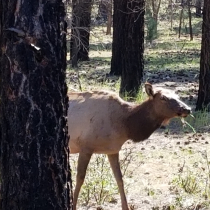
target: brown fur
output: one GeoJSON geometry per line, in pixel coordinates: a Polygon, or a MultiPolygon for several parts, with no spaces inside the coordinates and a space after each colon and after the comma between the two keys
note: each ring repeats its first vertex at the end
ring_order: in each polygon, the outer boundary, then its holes
{"type": "Polygon", "coordinates": [[[151,85],[147,83],[145,86],[149,99],[139,105],[126,102],[114,93],[101,91],[100,92],[70,93],[69,98],[68,123],[70,138],[69,144],[71,153],[79,153],[76,185],[74,195],[74,209],[76,209],[76,204],[80,189],[85,177],[86,169],[92,154],[95,153],[100,153],[107,154],[120,191],[121,201],[123,210],[128,210],[128,207],[124,190],[121,171],[120,172],[119,159],[119,151],[126,140],[131,139],[135,142],[142,141],[146,139],[158,128],[164,123],[175,117],[181,116],[186,117],[190,112],[190,108],[178,99],[178,96],[173,93],[163,89],[155,91],[151,85]]]}

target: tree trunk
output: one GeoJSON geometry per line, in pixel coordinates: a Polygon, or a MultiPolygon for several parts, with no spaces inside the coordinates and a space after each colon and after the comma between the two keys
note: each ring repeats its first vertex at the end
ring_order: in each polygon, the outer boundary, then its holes
{"type": "MultiPolygon", "coordinates": [[[[2,34],[3,20],[3,14],[2,16],[3,12],[3,4],[2,0],[0,0],[0,46],[2,46],[2,42],[3,40],[1,38],[2,34]]],[[[0,63],[1,61],[2,51],[0,48],[0,63]]],[[[0,73],[1,74],[1,71],[0,73]]],[[[1,79],[1,76],[0,77],[1,79]]]]}
{"type": "Polygon", "coordinates": [[[66,120],[68,103],[67,96],[67,87],[65,81],[66,57],[66,29],[64,5],[61,0],[47,1],[43,5],[42,1],[10,1],[0,0],[2,6],[1,21],[3,32],[0,38],[2,40],[1,45],[0,73],[1,99],[0,109],[1,111],[1,134],[0,138],[1,146],[1,194],[2,198],[0,210],[35,210],[39,209],[48,210],[67,210],[72,209],[72,197],[71,176],[69,164],[69,153],[66,120]]]}
{"type": "Polygon", "coordinates": [[[98,14],[98,18],[101,19],[103,19],[103,21],[107,21],[108,17],[109,8],[110,0],[101,0],[99,4],[98,14]]]}
{"type": "Polygon", "coordinates": [[[179,37],[180,39],[181,33],[182,21],[183,15],[183,6],[180,12],[180,16],[179,25],[179,37]]]}
{"type": "Polygon", "coordinates": [[[124,41],[122,37],[122,34],[124,34],[125,24],[124,26],[125,20],[125,14],[127,3],[127,1],[125,0],[122,1],[118,0],[114,0],[114,4],[113,23],[113,36],[112,49],[111,68],[110,75],[114,75],[121,76],[122,72],[122,54],[124,53],[122,50],[124,46],[124,41]]]}
{"type": "Polygon", "coordinates": [[[157,38],[157,31],[158,21],[158,17],[161,1],[161,0],[156,1],[158,0],[152,0],[152,5],[153,15],[153,19],[155,24],[153,25],[155,26],[153,30],[154,30],[154,34],[156,35],[155,38],[157,38]]]}
{"type": "Polygon", "coordinates": [[[121,79],[120,95],[124,96],[135,97],[138,92],[143,74],[143,70],[144,66],[143,62],[144,42],[144,0],[139,0],[135,1],[129,0],[114,0],[114,15],[113,22],[114,26],[113,37],[113,41],[111,71],[115,74],[122,74],[121,79]]]}
{"type": "Polygon", "coordinates": [[[196,0],[196,6],[195,4],[196,8],[196,17],[201,17],[201,10],[202,0],[196,0]]]}
{"type": "Polygon", "coordinates": [[[157,0],[152,0],[152,4],[153,18],[157,21],[158,21],[158,17],[161,1],[162,0],[158,0],[158,3],[157,0]]]}
{"type": "Polygon", "coordinates": [[[171,26],[171,31],[173,28],[173,2],[174,1],[170,0],[170,4],[171,14],[170,18],[171,26]]]}
{"type": "Polygon", "coordinates": [[[193,39],[192,25],[192,21],[191,8],[190,0],[187,0],[188,5],[188,9],[189,23],[190,39],[191,42],[193,39]]]}
{"type": "Polygon", "coordinates": [[[89,38],[90,34],[91,14],[91,9],[92,1],[90,0],[73,0],[72,3],[73,5],[72,16],[73,14],[72,27],[71,46],[70,45],[71,53],[72,65],[73,67],[77,67],[77,63],[80,59],[80,61],[85,61],[89,60],[89,38]]]}
{"type": "Polygon", "coordinates": [[[204,0],[203,15],[202,35],[201,54],[200,64],[200,68],[199,85],[198,98],[196,106],[196,110],[201,110],[207,108],[210,112],[210,29],[210,3],[208,0],[204,0]]]}
{"type": "Polygon", "coordinates": [[[108,13],[107,28],[106,35],[111,35],[111,31],[112,21],[112,4],[113,4],[112,0],[110,0],[108,3],[108,13]]]}

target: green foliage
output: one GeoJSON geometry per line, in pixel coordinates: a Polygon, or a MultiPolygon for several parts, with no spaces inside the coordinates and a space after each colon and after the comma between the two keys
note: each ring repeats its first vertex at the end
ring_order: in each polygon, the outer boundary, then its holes
{"type": "MultiPolygon", "coordinates": [[[[116,202],[114,196],[119,193],[118,192],[118,188],[116,184],[116,181],[112,173],[111,168],[108,162],[107,157],[107,156],[102,154],[98,155],[99,154],[94,154],[89,163],[84,183],[80,192],[79,201],[79,203],[86,205],[87,205],[92,201],[93,201],[98,205],[104,204],[106,202],[116,202]]],[[[130,164],[134,159],[135,158],[133,154],[133,148],[126,148],[121,151],[121,157],[120,163],[121,169],[123,176],[130,177],[132,177],[132,173],[128,169],[130,165],[130,164]]],[[[72,155],[71,160],[71,165],[73,180],[77,179],[76,178],[76,173],[77,161],[72,155]]],[[[126,181],[125,183],[125,189],[127,188],[126,181]]]]}
{"type": "Polygon", "coordinates": [[[182,207],[183,210],[185,206],[191,202],[195,203],[197,199],[199,206],[208,207],[209,209],[210,205],[210,201],[209,203],[210,197],[210,164],[207,153],[206,151],[205,151],[201,153],[202,159],[201,161],[195,161],[192,165],[184,163],[182,167],[180,167],[179,175],[175,178],[174,179],[172,183],[174,188],[173,190],[176,192],[176,206],[182,207]],[[203,165],[206,164],[206,166],[203,165]]]}
{"type": "Polygon", "coordinates": [[[194,194],[198,192],[198,185],[199,181],[196,176],[192,174],[193,173],[189,171],[185,174],[187,175],[181,176],[179,177],[178,182],[179,186],[183,189],[184,189],[185,192],[190,194],[194,194]]]}
{"type": "Polygon", "coordinates": [[[85,183],[84,182],[83,188],[81,192],[81,199],[84,200],[86,204],[88,204],[92,195],[97,204],[102,204],[106,201],[110,201],[111,200],[113,195],[117,193],[117,189],[113,182],[114,182],[113,178],[110,174],[110,167],[107,166],[106,156],[104,155],[97,155],[94,161],[94,163],[90,164],[88,170],[88,176],[86,176],[85,183]]]}
{"type": "Polygon", "coordinates": [[[147,96],[148,97],[146,93],[144,93],[143,89],[144,91],[144,87],[142,84],[141,86],[136,99],[136,102],[139,103],[144,102],[142,101],[146,100],[147,96]]]}
{"type": "MultiPolygon", "coordinates": [[[[108,201],[112,200],[113,195],[117,193],[117,188],[114,184],[114,181],[112,176],[110,167],[108,165],[106,155],[93,155],[90,162],[88,166],[87,172],[84,183],[80,192],[79,200],[79,204],[80,203],[87,205],[88,205],[91,200],[94,200],[98,205],[102,204],[106,201],[108,201]]],[[[73,177],[76,177],[76,167],[77,161],[72,162],[72,167],[73,177]]]]}
{"type": "Polygon", "coordinates": [[[187,131],[192,132],[190,131],[196,132],[204,130],[209,130],[210,128],[210,114],[207,109],[202,111],[197,111],[193,113],[193,116],[195,117],[189,116],[184,120],[185,125],[184,127],[185,131],[187,131]]]}
{"type": "Polygon", "coordinates": [[[129,97],[129,94],[127,93],[126,92],[124,97],[123,97],[125,101],[134,101],[138,103],[140,103],[144,101],[147,97],[143,90],[144,90],[144,88],[142,84],[139,90],[136,98],[129,97]]]}

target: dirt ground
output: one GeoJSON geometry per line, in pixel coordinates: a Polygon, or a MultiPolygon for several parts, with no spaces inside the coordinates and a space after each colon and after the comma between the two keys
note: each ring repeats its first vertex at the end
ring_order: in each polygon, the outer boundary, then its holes
{"type": "MultiPolygon", "coordinates": [[[[191,119],[192,125],[196,130],[197,133],[194,133],[192,128],[187,125],[183,126],[180,120],[173,120],[167,127],[159,129],[150,136],[148,140],[135,144],[129,141],[125,143],[124,148],[132,148],[132,152],[133,158],[129,165],[128,171],[124,177],[128,202],[131,210],[139,209],[140,210],[185,210],[210,209],[206,203],[210,199],[202,195],[205,190],[203,189],[207,186],[210,160],[206,154],[210,155],[210,135],[209,137],[210,130],[209,115],[195,124],[193,119],[191,119]],[[184,188],[191,188],[193,192],[184,188]],[[195,188],[192,187],[194,182],[195,188]]],[[[197,72],[191,71],[181,71],[151,72],[147,71],[145,75],[145,80],[147,80],[156,86],[169,88],[175,90],[176,93],[180,95],[181,99],[190,106],[194,110],[197,97],[198,85],[198,77],[197,72]]],[[[121,209],[120,199],[119,195],[114,195],[114,202],[106,202],[102,205],[98,205],[92,201],[86,206],[78,205],[78,210],[91,209],[102,209],[106,210],[117,209],[121,209]]],[[[98,74],[95,70],[96,80],[102,81],[103,75],[98,74]]],[[[71,77],[76,75],[70,74],[70,80],[73,81],[71,77]]],[[[121,158],[123,155],[123,150],[121,154],[121,158]]],[[[95,76],[91,74],[93,78],[95,76]]]]}
{"type": "MultiPolygon", "coordinates": [[[[132,147],[132,150],[136,155],[133,162],[129,165],[129,168],[132,172],[132,177],[124,177],[124,181],[126,182],[127,196],[128,202],[130,206],[130,209],[148,210],[152,209],[156,210],[173,209],[209,209],[208,207],[196,208],[196,205],[199,204],[199,198],[183,197],[182,206],[177,205],[176,201],[180,196],[178,190],[172,181],[181,174],[184,167],[194,167],[195,163],[202,162],[201,157],[203,152],[207,150],[210,154],[209,139],[209,133],[199,134],[165,134],[164,130],[158,130],[147,140],[141,143],[134,144],[131,142],[126,143],[123,147],[132,147]]],[[[120,199],[119,195],[116,195],[114,203],[106,203],[100,206],[103,210],[121,209],[120,199]]],[[[79,210],[90,209],[100,209],[100,207],[93,202],[88,205],[78,208],[79,210]]]]}

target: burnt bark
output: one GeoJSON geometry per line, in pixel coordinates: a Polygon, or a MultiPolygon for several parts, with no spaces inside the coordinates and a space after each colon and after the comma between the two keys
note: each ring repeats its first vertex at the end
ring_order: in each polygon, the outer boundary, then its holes
{"type": "Polygon", "coordinates": [[[208,109],[210,112],[210,3],[208,0],[204,0],[203,15],[202,35],[201,52],[200,66],[199,85],[198,98],[196,106],[196,110],[208,109]]]}
{"type": "Polygon", "coordinates": [[[108,16],[109,8],[110,0],[101,0],[99,4],[98,15],[97,19],[98,18],[99,19],[103,19],[103,21],[107,21],[108,20],[108,16]]]}
{"type": "Polygon", "coordinates": [[[68,102],[67,97],[67,87],[65,81],[66,57],[66,29],[64,5],[61,0],[48,1],[43,4],[42,1],[33,1],[7,0],[0,0],[2,6],[1,21],[3,32],[0,38],[2,40],[1,44],[0,71],[1,98],[0,111],[1,134],[0,138],[1,148],[1,210],[31,210],[35,209],[56,210],[72,209],[71,176],[70,171],[68,141],[66,119],[68,102]]]}
{"type": "Polygon", "coordinates": [[[90,34],[91,14],[91,10],[92,0],[74,0],[72,1],[73,7],[72,13],[73,17],[72,23],[71,38],[71,44],[70,48],[71,54],[72,63],[72,67],[77,67],[78,60],[79,61],[85,61],[89,60],[89,40],[90,34]]]}
{"type": "Polygon", "coordinates": [[[201,10],[202,12],[201,8],[202,4],[202,0],[196,0],[196,6],[195,4],[196,8],[196,14],[195,12],[196,16],[197,17],[201,17],[201,10]]]}
{"type": "Polygon", "coordinates": [[[121,81],[120,94],[123,96],[128,95],[126,96],[135,97],[138,92],[139,88],[141,84],[141,80],[143,76],[143,71],[144,65],[143,61],[144,43],[144,7],[145,3],[144,0],[139,0],[135,1],[129,0],[114,0],[114,9],[113,26],[114,24],[113,33],[113,46],[112,50],[111,73],[117,75],[121,75],[121,81]]]}
{"type": "Polygon", "coordinates": [[[114,4],[113,23],[113,36],[112,49],[111,68],[110,75],[114,75],[121,76],[122,72],[122,54],[124,53],[122,50],[124,46],[124,42],[125,42],[122,37],[125,28],[123,27],[125,26],[124,24],[126,16],[125,12],[127,11],[127,1],[125,0],[122,1],[118,0],[114,0],[114,4]]]}

